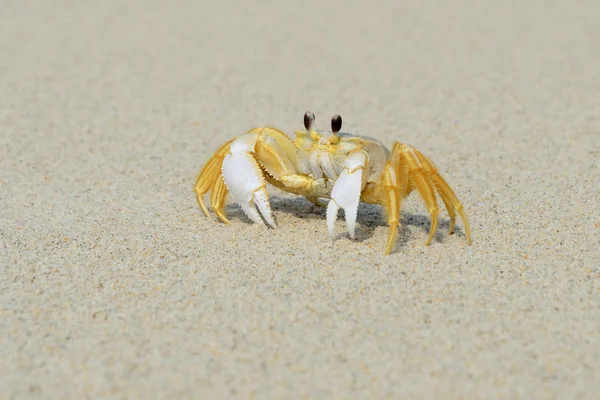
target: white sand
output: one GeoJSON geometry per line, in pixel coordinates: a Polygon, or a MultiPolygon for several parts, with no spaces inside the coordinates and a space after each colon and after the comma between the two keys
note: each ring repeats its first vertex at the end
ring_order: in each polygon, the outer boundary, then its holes
{"type": "Polygon", "coordinates": [[[497,1],[352,2],[226,2],[208,7],[197,1],[3,1],[0,19],[0,398],[250,398],[525,398],[596,398],[600,390],[600,30],[598,1],[497,1]],[[345,130],[413,144],[432,157],[463,202],[472,225],[473,245],[467,247],[461,222],[455,235],[447,236],[448,218],[444,210],[436,240],[424,247],[430,220],[420,198],[412,195],[403,207],[403,226],[393,255],[382,256],[388,231],[378,206],[360,208],[357,241],[349,241],[340,218],[335,243],[328,239],[324,210],[273,190],[277,231],[250,224],[236,205],[228,207],[231,227],[202,216],[191,188],[202,165],[223,142],[256,126],[271,124],[291,133],[300,128],[305,110],[315,111],[319,128],[327,128],[331,114],[342,114],[345,130]]]}

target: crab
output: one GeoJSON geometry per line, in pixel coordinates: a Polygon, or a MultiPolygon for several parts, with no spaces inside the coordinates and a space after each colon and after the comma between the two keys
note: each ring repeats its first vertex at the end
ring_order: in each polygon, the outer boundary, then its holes
{"type": "Polygon", "coordinates": [[[276,227],[270,206],[266,183],[270,184],[286,192],[303,196],[316,205],[326,207],[327,226],[331,238],[335,239],[334,229],[339,209],[343,209],[349,236],[354,240],[357,211],[360,202],[379,205],[384,208],[390,230],[384,255],[390,254],[396,242],[399,225],[401,203],[415,188],[421,194],[430,216],[431,225],[425,245],[430,245],[439,221],[436,191],[446,207],[450,220],[449,234],[453,234],[457,213],[461,217],[465,231],[467,243],[471,244],[470,230],[463,206],[452,189],[439,173],[432,160],[410,145],[395,141],[390,150],[378,140],[371,137],[341,132],[342,116],[334,115],[331,120],[331,131],[315,130],[315,115],[309,111],[304,114],[304,131],[295,131],[295,140],[291,139],[281,131],[269,126],[254,129],[225,143],[210,159],[199,174],[195,187],[198,204],[207,216],[210,216],[203,197],[210,191],[210,204],[217,217],[226,224],[230,223],[223,210],[228,194],[254,223],[263,224],[265,220],[272,228],[276,227]]]}

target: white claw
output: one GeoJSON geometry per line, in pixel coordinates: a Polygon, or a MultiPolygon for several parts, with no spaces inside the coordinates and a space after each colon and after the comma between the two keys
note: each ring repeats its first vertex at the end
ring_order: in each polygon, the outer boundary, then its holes
{"type": "Polygon", "coordinates": [[[336,181],[333,188],[327,211],[327,220],[329,233],[333,237],[334,226],[339,208],[344,208],[346,223],[351,238],[355,239],[355,226],[357,211],[363,184],[363,170],[367,164],[367,157],[365,153],[361,152],[350,154],[344,163],[344,169],[336,181]]]}
{"type": "Polygon", "coordinates": [[[264,186],[254,193],[254,202],[267,222],[268,222],[271,227],[276,228],[275,220],[273,220],[267,192],[264,186]]]}
{"type": "Polygon", "coordinates": [[[264,218],[272,227],[277,227],[273,219],[270,207],[264,179],[258,164],[252,155],[254,145],[256,141],[257,135],[253,134],[247,134],[242,136],[232,143],[231,152],[224,159],[222,167],[222,172],[224,180],[233,201],[239,204],[244,212],[253,222],[264,225],[261,214],[264,218]],[[254,206],[258,206],[260,214],[254,206]]]}
{"type": "Polygon", "coordinates": [[[335,238],[334,230],[335,222],[337,218],[338,211],[340,207],[339,206],[335,201],[331,200],[328,205],[327,208],[327,223],[328,229],[331,239],[335,238]]]}
{"type": "Polygon", "coordinates": [[[261,217],[258,212],[254,206],[255,205],[241,203],[240,206],[246,215],[255,223],[262,225],[264,225],[264,223],[261,217]]]}
{"type": "Polygon", "coordinates": [[[355,237],[355,225],[357,214],[357,209],[358,203],[356,206],[348,207],[345,208],[345,218],[349,234],[352,239],[356,238],[355,237]]]}

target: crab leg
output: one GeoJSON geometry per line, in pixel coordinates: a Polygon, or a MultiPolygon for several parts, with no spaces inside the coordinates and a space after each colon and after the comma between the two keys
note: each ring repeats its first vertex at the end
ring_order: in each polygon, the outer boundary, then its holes
{"type": "MultiPolygon", "coordinates": [[[[442,198],[447,197],[449,202],[451,203],[454,209],[461,217],[464,226],[468,244],[471,244],[470,229],[464,210],[462,205],[450,187],[442,177],[438,174],[437,174],[431,178],[439,189],[439,193],[441,194],[442,198]]],[[[452,220],[451,222],[451,229],[453,227],[452,220]]],[[[452,218],[452,215],[449,211],[449,214],[452,218]]]]}
{"type": "Polygon", "coordinates": [[[211,196],[211,206],[220,220],[227,224],[231,223],[226,217],[223,211],[223,209],[228,191],[226,184],[225,186],[223,175],[219,175],[217,180],[212,189],[211,196]]]}
{"type": "Polygon", "coordinates": [[[429,245],[435,233],[438,222],[438,215],[439,211],[434,189],[431,184],[426,174],[424,173],[423,168],[413,148],[404,144],[401,149],[403,156],[406,161],[411,177],[419,192],[422,196],[430,214],[431,224],[429,235],[424,245],[429,245]]]}
{"type": "Polygon", "coordinates": [[[426,174],[438,191],[448,211],[450,218],[450,226],[449,233],[452,234],[455,226],[456,213],[460,214],[464,226],[468,244],[471,244],[470,232],[470,228],[462,205],[454,192],[444,179],[440,175],[432,161],[418,150],[414,149],[417,156],[426,174]]]}
{"type": "Polygon", "coordinates": [[[400,208],[402,200],[406,195],[408,188],[408,175],[406,165],[399,152],[394,151],[391,156],[384,169],[383,176],[383,186],[387,196],[383,199],[383,204],[386,209],[388,217],[388,224],[390,228],[388,239],[384,255],[390,254],[396,241],[400,215],[400,208]]]}
{"type": "Polygon", "coordinates": [[[230,140],[219,149],[207,163],[199,175],[195,187],[196,194],[198,203],[206,215],[206,216],[210,216],[204,202],[204,196],[215,184],[221,173],[221,169],[224,157],[229,153],[231,144],[234,140],[230,140]]]}
{"type": "Polygon", "coordinates": [[[368,163],[368,158],[365,152],[360,151],[349,155],[344,162],[344,169],[338,177],[332,190],[331,197],[327,209],[327,223],[330,236],[334,239],[334,227],[338,212],[340,208],[344,209],[347,227],[351,238],[354,239],[355,235],[355,224],[358,206],[363,185],[363,172],[368,163]]]}

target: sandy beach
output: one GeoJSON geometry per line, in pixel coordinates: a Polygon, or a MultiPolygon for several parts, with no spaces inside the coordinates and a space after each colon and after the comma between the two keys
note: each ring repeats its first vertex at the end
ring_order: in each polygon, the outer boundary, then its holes
{"type": "Polygon", "coordinates": [[[160,398],[165,399],[305,399],[597,399],[600,392],[600,47],[600,1],[467,1],[292,2],[262,1],[28,1],[6,0],[0,18],[0,399],[160,398]],[[252,224],[235,203],[225,207],[231,226],[203,215],[192,189],[202,166],[224,142],[257,126],[273,125],[292,136],[307,109],[315,113],[317,128],[328,129],[332,114],[342,114],[345,131],[374,136],[390,147],[395,140],[415,146],[433,159],[462,202],[470,222],[473,244],[467,246],[463,222],[448,236],[449,217],[442,205],[438,231],[430,246],[424,246],[430,226],[428,211],[416,192],[404,201],[398,241],[391,256],[382,256],[389,230],[380,206],[362,204],[358,210],[357,239],[350,240],[340,213],[334,241],[329,238],[324,210],[299,197],[269,187],[277,229],[252,224]]]}

